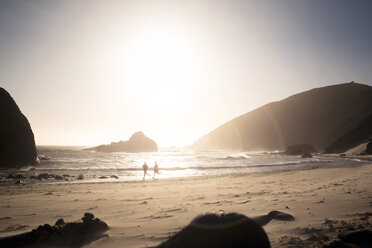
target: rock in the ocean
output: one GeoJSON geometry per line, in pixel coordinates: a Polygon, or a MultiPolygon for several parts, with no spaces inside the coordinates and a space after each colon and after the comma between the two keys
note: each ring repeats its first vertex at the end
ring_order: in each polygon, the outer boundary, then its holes
{"type": "Polygon", "coordinates": [[[64,178],[60,175],[54,175],[54,179],[57,180],[63,180],[64,178]]]}
{"type": "Polygon", "coordinates": [[[286,155],[301,155],[305,153],[316,153],[317,151],[312,145],[308,144],[299,144],[301,145],[296,145],[288,146],[285,152],[286,155]]]}
{"type": "Polygon", "coordinates": [[[6,168],[13,167],[20,167],[28,165],[36,165],[37,157],[34,135],[30,125],[26,117],[24,116],[15,102],[8,92],[4,89],[0,87],[0,167],[6,168]]]}
{"type": "Polygon", "coordinates": [[[196,217],[192,222],[166,241],[158,246],[158,248],[187,248],[191,247],[198,248],[239,247],[270,248],[270,243],[268,237],[262,227],[252,220],[243,215],[235,213],[230,213],[228,214],[223,214],[219,215],[215,214],[207,214],[196,217]]]}
{"type": "Polygon", "coordinates": [[[18,185],[24,184],[24,182],[20,180],[18,180],[14,183],[18,185]]]}
{"type": "Polygon", "coordinates": [[[305,152],[301,155],[301,158],[312,158],[314,157],[310,154],[312,153],[305,152]]]}
{"type": "Polygon", "coordinates": [[[156,143],[151,139],[147,137],[141,132],[137,132],[132,135],[128,141],[124,141],[114,142],[108,145],[102,145],[95,147],[87,149],[88,150],[92,150],[100,152],[129,152],[133,153],[146,152],[154,152],[158,151],[158,147],[156,143]]]}
{"type": "Polygon", "coordinates": [[[47,179],[51,178],[51,175],[47,173],[41,173],[43,174],[39,174],[36,178],[39,180],[47,179]]]}

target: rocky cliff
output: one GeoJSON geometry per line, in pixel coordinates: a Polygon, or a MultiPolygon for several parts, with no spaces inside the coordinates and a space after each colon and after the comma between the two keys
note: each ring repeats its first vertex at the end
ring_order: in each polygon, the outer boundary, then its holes
{"type": "Polygon", "coordinates": [[[8,92],[4,89],[0,87],[0,168],[13,167],[19,167],[27,165],[32,165],[36,164],[37,155],[33,132],[27,118],[24,116],[15,102],[8,92]]]}
{"type": "Polygon", "coordinates": [[[335,85],[314,89],[291,96],[281,101],[270,103],[238,117],[222,125],[213,131],[197,140],[193,145],[194,149],[202,150],[213,149],[244,150],[284,150],[288,145],[302,144],[306,143],[311,144],[320,152],[324,151],[324,148],[334,143],[338,138],[356,128],[360,123],[368,118],[372,113],[372,87],[370,86],[352,82],[343,84],[335,85]]]}
{"type": "Polygon", "coordinates": [[[342,153],[350,149],[368,141],[372,139],[372,115],[371,115],[366,119],[364,120],[355,127],[355,128],[338,138],[336,142],[329,146],[325,149],[325,153],[342,153]]]}

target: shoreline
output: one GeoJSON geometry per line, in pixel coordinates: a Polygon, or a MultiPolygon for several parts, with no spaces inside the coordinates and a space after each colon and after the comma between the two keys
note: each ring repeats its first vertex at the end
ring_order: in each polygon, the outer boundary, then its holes
{"type": "MultiPolygon", "coordinates": [[[[330,164],[314,161],[314,163],[305,167],[295,167],[291,164],[285,165],[286,167],[281,169],[264,171],[238,172],[230,172],[223,174],[197,175],[193,175],[175,176],[162,178],[162,177],[155,179],[160,181],[169,180],[199,179],[208,178],[215,178],[227,176],[239,176],[272,174],[284,172],[295,171],[309,170],[325,168],[335,168],[354,167],[363,166],[372,162],[372,156],[362,156],[359,155],[355,156],[347,156],[341,158],[346,164],[330,164]],[[352,164],[354,159],[360,162],[364,162],[364,164],[352,164]]],[[[72,176],[69,178],[65,178],[62,180],[43,180],[31,179],[33,180],[27,179],[26,183],[22,178],[23,183],[18,184],[14,184],[15,180],[11,182],[2,181],[3,184],[0,183],[0,187],[15,186],[15,187],[19,186],[43,184],[57,185],[72,184],[86,184],[117,183],[138,183],[143,182],[143,180],[130,177],[131,178],[111,178],[112,175],[116,176],[115,174],[106,175],[106,178],[99,178],[98,176],[95,178],[85,178],[81,180],[77,179],[78,176],[72,176]]],[[[22,170],[16,169],[12,172],[7,174],[12,174],[14,175],[19,173],[32,171],[35,174],[38,170],[30,170],[30,168],[38,168],[37,167],[23,168],[22,170]]],[[[313,157],[315,158],[318,156],[326,159],[327,157],[340,159],[340,157],[334,154],[321,154],[313,157]]],[[[266,167],[275,166],[284,166],[282,165],[266,165],[266,167]]],[[[152,181],[154,180],[150,177],[144,181],[152,181]]],[[[255,166],[250,167],[255,169],[255,166]]],[[[251,168],[248,166],[244,168],[251,168]]],[[[141,169],[137,170],[141,172],[141,169]]],[[[51,173],[50,175],[55,175],[51,173]]]]}

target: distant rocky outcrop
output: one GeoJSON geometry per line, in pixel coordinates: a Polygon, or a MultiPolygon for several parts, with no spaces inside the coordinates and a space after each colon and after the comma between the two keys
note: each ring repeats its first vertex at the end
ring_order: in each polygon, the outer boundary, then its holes
{"type": "Polygon", "coordinates": [[[124,141],[114,142],[108,145],[102,145],[87,149],[88,150],[92,150],[100,152],[128,152],[132,153],[147,152],[154,152],[158,151],[158,147],[155,141],[147,137],[141,132],[137,132],[132,135],[128,141],[124,141]]]}
{"type": "Polygon", "coordinates": [[[35,165],[37,158],[36,148],[33,133],[30,125],[26,117],[24,116],[15,102],[8,92],[4,89],[0,87],[0,168],[13,167],[19,167],[27,165],[35,165]]]}
{"type": "Polygon", "coordinates": [[[335,85],[314,89],[291,96],[281,101],[270,103],[238,117],[222,125],[208,134],[202,137],[195,142],[192,147],[197,150],[219,149],[226,150],[278,150],[283,151],[288,145],[308,143],[312,144],[317,150],[322,152],[328,146],[334,143],[343,135],[355,129],[362,122],[372,115],[372,87],[370,86],[352,82],[343,84],[335,85]]]}
{"type": "Polygon", "coordinates": [[[311,153],[316,153],[318,152],[312,145],[308,144],[301,144],[299,145],[294,145],[288,146],[285,152],[286,155],[303,155],[310,154],[311,157],[311,153]]]}
{"type": "Polygon", "coordinates": [[[350,149],[368,141],[368,140],[372,138],[372,115],[369,116],[369,117],[359,123],[355,128],[338,138],[337,141],[332,144],[325,149],[325,153],[341,153],[345,152],[350,149]]]}

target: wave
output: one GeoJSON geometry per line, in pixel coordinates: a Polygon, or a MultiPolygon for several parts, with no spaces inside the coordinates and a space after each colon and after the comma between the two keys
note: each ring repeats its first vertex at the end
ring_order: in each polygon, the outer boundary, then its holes
{"type": "MultiPolygon", "coordinates": [[[[199,170],[203,171],[212,170],[225,170],[244,169],[266,167],[278,167],[299,165],[301,164],[304,166],[314,164],[322,164],[335,162],[332,160],[322,160],[324,161],[315,160],[307,161],[299,160],[297,161],[285,162],[269,163],[263,164],[227,165],[202,166],[191,166],[183,167],[179,166],[163,168],[160,167],[159,169],[165,171],[188,170],[199,170]]],[[[121,167],[100,167],[92,166],[90,167],[76,167],[54,168],[53,167],[47,168],[38,168],[38,170],[43,171],[103,171],[143,171],[142,167],[129,167],[125,168],[121,167]]],[[[149,170],[150,171],[154,170],[151,167],[149,170]]]]}
{"type": "Polygon", "coordinates": [[[248,159],[251,157],[241,156],[226,156],[228,157],[220,158],[215,158],[218,160],[239,160],[244,159],[248,159]]]}

